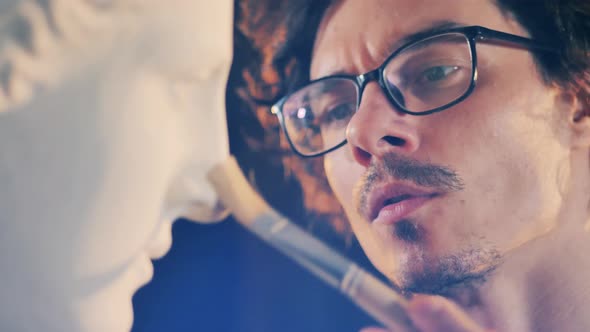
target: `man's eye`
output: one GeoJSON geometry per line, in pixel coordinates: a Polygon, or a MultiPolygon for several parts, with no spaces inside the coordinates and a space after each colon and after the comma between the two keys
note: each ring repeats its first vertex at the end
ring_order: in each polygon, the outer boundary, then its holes
{"type": "Polygon", "coordinates": [[[455,72],[459,70],[459,66],[435,66],[437,67],[432,67],[425,70],[420,75],[417,80],[418,83],[436,83],[446,79],[455,72]]]}
{"type": "Polygon", "coordinates": [[[322,118],[322,126],[330,125],[335,124],[341,121],[349,119],[355,111],[355,104],[349,103],[343,103],[329,109],[325,112],[322,118]]]}
{"type": "Polygon", "coordinates": [[[354,110],[352,105],[350,104],[341,104],[334,108],[329,112],[330,116],[335,120],[342,120],[350,116],[351,114],[354,110]]]}

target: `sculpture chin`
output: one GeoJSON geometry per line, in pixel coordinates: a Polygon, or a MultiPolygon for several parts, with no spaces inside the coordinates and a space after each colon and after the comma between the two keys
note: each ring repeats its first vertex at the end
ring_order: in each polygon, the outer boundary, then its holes
{"type": "Polygon", "coordinates": [[[218,202],[213,206],[208,205],[204,203],[196,203],[192,205],[185,214],[185,218],[195,222],[202,223],[215,223],[220,222],[224,220],[229,216],[230,212],[220,201],[216,201],[218,202]]]}

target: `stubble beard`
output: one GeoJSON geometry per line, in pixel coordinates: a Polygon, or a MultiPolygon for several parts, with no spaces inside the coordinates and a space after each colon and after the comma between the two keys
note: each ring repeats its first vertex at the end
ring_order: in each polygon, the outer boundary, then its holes
{"type": "MultiPolygon", "coordinates": [[[[451,255],[436,256],[426,247],[428,240],[428,233],[417,221],[406,219],[395,223],[391,236],[402,243],[404,253],[392,253],[399,258],[395,262],[391,262],[396,268],[392,275],[387,276],[401,289],[410,292],[444,295],[456,288],[470,288],[485,281],[501,262],[501,256],[498,250],[492,246],[485,247],[486,239],[479,239],[468,246],[451,255]]],[[[367,211],[369,195],[374,187],[392,180],[404,181],[412,183],[419,187],[428,188],[434,192],[448,193],[462,191],[464,187],[464,182],[456,171],[447,166],[417,160],[395,153],[387,153],[380,162],[373,162],[362,177],[354,191],[356,210],[359,215],[368,215],[367,211]]]]}
{"type": "Polygon", "coordinates": [[[401,226],[407,221],[401,221],[399,227],[404,231],[396,230],[396,235],[398,239],[406,243],[404,252],[399,254],[396,263],[397,267],[391,279],[399,288],[406,292],[447,296],[463,289],[472,289],[482,285],[502,262],[502,257],[499,251],[493,247],[489,248],[470,246],[454,253],[441,256],[436,256],[420,243],[423,236],[421,230],[408,231],[412,226],[401,226]]]}

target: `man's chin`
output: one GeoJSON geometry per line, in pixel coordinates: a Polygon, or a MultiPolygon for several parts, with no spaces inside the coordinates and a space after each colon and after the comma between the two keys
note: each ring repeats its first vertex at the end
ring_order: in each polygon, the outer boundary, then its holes
{"type": "Polygon", "coordinates": [[[445,295],[454,290],[462,288],[473,288],[484,283],[489,276],[500,263],[501,259],[498,252],[491,250],[486,251],[482,250],[468,250],[455,255],[433,258],[425,257],[424,253],[419,257],[408,257],[404,259],[404,263],[400,265],[392,279],[397,286],[405,291],[413,293],[420,293],[438,295],[445,295]]]}
{"type": "Polygon", "coordinates": [[[471,288],[485,282],[486,278],[486,274],[474,274],[458,276],[418,274],[420,275],[406,275],[400,279],[398,285],[402,291],[409,293],[418,293],[445,296],[458,289],[471,288]]]}

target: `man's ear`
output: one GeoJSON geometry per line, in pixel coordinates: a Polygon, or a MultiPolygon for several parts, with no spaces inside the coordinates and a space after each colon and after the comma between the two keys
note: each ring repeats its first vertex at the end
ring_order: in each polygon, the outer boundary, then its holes
{"type": "Polygon", "coordinates": [[[586,89],[581,89],[576,93],[561,93],[560,102],[567,108],[569,113],[568,118],[568,123],[572,131],[572,147],[590,147],[590,92],[586,89]]]}

